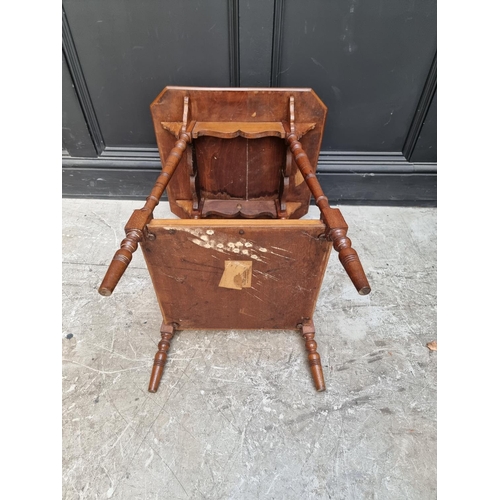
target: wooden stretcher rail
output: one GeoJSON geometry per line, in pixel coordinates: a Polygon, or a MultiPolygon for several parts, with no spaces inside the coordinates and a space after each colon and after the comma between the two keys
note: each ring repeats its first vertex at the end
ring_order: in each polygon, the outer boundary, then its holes
{"type": "MultiPolygon", "coordinates": [[[[266,137],[277,137],[285,140],[286,133],[282,122],[253,122],[249,121],[245,122],[211,122],[193,121],[191,126],[192,130],[192,138],[196,139],[203,136],[208,136],[226,139],[232,139],[240,136],[249,139],[256,139],[266,137]]],[[[160,122],[163,128],[171,133],[177,138],[182,130],[183,122],[160,122]]],[[[299,138],[309,131],[315,128],[316,123],[295,123],[296,133],[299,138]]]]}
{"type": "MultiPolygon", "coordinates": [[[[191,226],[196,227],[200,226],[215,227],[241,227],[242,223],[242,219],[154,219],[147,225],[152,228],[157,227],[173,227],[178,226],[187,227],[191,226]]],[[[262,227],[267,228],[276,226],[289,228],[316,227],[325,230],[325,224],[321,221],[313,219],[285,219],[281,220],[273,219],[249,219],[243,221],[245,227],[257,228],[262,227]]]]}
{"type": "Polygon", "coordinates": [[[193,138],[197,138],[203,136],[209,136],[223,138],[234,138],[240,136],[250,139],[255,139],[270,136],[278,137],[284,139],[285,133],[283,126],[281,122],[196,122],[193,131],[193,138]]]}

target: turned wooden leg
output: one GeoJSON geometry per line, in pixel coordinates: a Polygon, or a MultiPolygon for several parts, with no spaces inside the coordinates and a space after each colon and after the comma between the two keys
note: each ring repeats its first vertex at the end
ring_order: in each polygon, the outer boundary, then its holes
{"type": "Polygon", "coordinates": [[[333,230],[331,235],[334,249],[339,253],[339,259],[347,273],[360,295],[366,295],[370,293],[371,289],[360,261],[357,253],[351,246],[351,240],[347,237],[345,228],[338,228],[333,230]]]}
{"type": "Polygon", "coordinates": [[[339,252],[339,258],[347,273],[360,295],[365,295],[370,293],[371,289],[360,261],[357,253],[351,246],[351,240],[346,236],[348,227],[339,209],[331,207],[318,181],[314,170],[295,132],[294,118],[295,114],[294,107],[294,99],[291,95],[290,100],[290,124],[289,129],[284,122],[287,131],[286,140],[293,155],[296,163],[318,206],[321,212],[321,217],[327,227],[326,236],[328,239],[333,241],[333,245],[336,251],[339,252]]]}
{"type": "Polygon", "coordinates": [[[170,347],[170,342],[174,336],[175,330],[174,324],[168,324],[162,323],[161,330],[161,339],[158,345],[159,349],[155,356],[148,390],[153,393],[157,392],[167,358],[167,353],[170,347]]]}
{"type": "Polygon", "coordinates": [[[300,327],[302,335],[306,342],[305,343],[306,349],[308,353],[308,358],[311,372],[315,385],[317,391],[323,391],[326,389],[320,356],[316,351],[317,347],[317,343],[314,339],[315,333],[315,329],[312,320],[307,320],[302,323],[300,327]]]}

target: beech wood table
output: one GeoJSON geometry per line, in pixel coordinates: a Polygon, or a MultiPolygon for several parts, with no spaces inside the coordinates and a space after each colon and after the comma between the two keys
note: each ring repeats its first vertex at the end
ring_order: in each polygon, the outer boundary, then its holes
{"type": "Polygon", "coordinates": [[[304,338],[314,384],[318,391],[326,390],[312,317],[332,247],[339,253],[339,259],[359,293],[363,295],[370,293],[370,287],[357,254],[347,236],[348,227],[339,209],[331,208],[315,175],[327,109],[311,89],[265,89],[166,87],[150,106],[162,164],[162,170],[143,208],[134,211],[125,227],[126,236],[115,254],[99,289],[101,295],[110,296],[130,262],[134,251],[141,246],[162,314],[161,338],[154,361],[149,387],[150,392],[157,392],[174,333],[189,329],[282,329],[299,330],[304,338]],[[153,212],[166,189],[171,209],[180,219],[153,219],[153,212]],[[308,211],[311,193],[321,212],[320,221],[301,219],[308,211]]]}

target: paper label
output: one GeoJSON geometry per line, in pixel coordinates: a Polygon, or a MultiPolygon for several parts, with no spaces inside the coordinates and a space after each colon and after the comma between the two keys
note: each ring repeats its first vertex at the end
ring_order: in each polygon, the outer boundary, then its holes
{"type": "Polygon", "coordinates": [[[225,268],[218,287],[240,290],[243,288],[251,288],[252,266],[252,261],[225,261],[225,268]]]}

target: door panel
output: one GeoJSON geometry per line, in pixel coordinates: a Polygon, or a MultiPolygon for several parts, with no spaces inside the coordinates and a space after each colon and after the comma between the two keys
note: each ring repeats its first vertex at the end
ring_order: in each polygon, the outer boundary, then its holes
{"type": "Polygon", "coordinates": [[[140,148],[156,146],[149,108],[150,104],[166,85],[230,86],[228,9],[226,0],[196,1],[149,0],[145,2],[132,2],[124,0],[63,0],[64,7],[85,79],[106,147],[131,147],[140,148]]]}
{"type": "Polygon", "coordinates": [[[72,157],[97,157],[96,151],[93,143],[76,93],[71,78],[64,55],[62,58],[62,139],[63,147],[72,157]]]}
{"type": "Polygon", "coordinates": [[[436,5],[434,0],[415,1],[383,0],[376,2],[362,2],[358,0],[343,0],[334,2],[287,0],[284,5],[282,51],[279,68],[279,85],[287,87],[300,86],[312,87],[329,109],[323,145],[323,150],[350,151],[401,152],[436,49],[436,5]]]}
{"type": "Polygon", "coordinates": [[[437,91],[433,97],[425,118],[416,143],[413,153],[411,157],[411,161],[416,162],[437,162],[437,91]]]}

